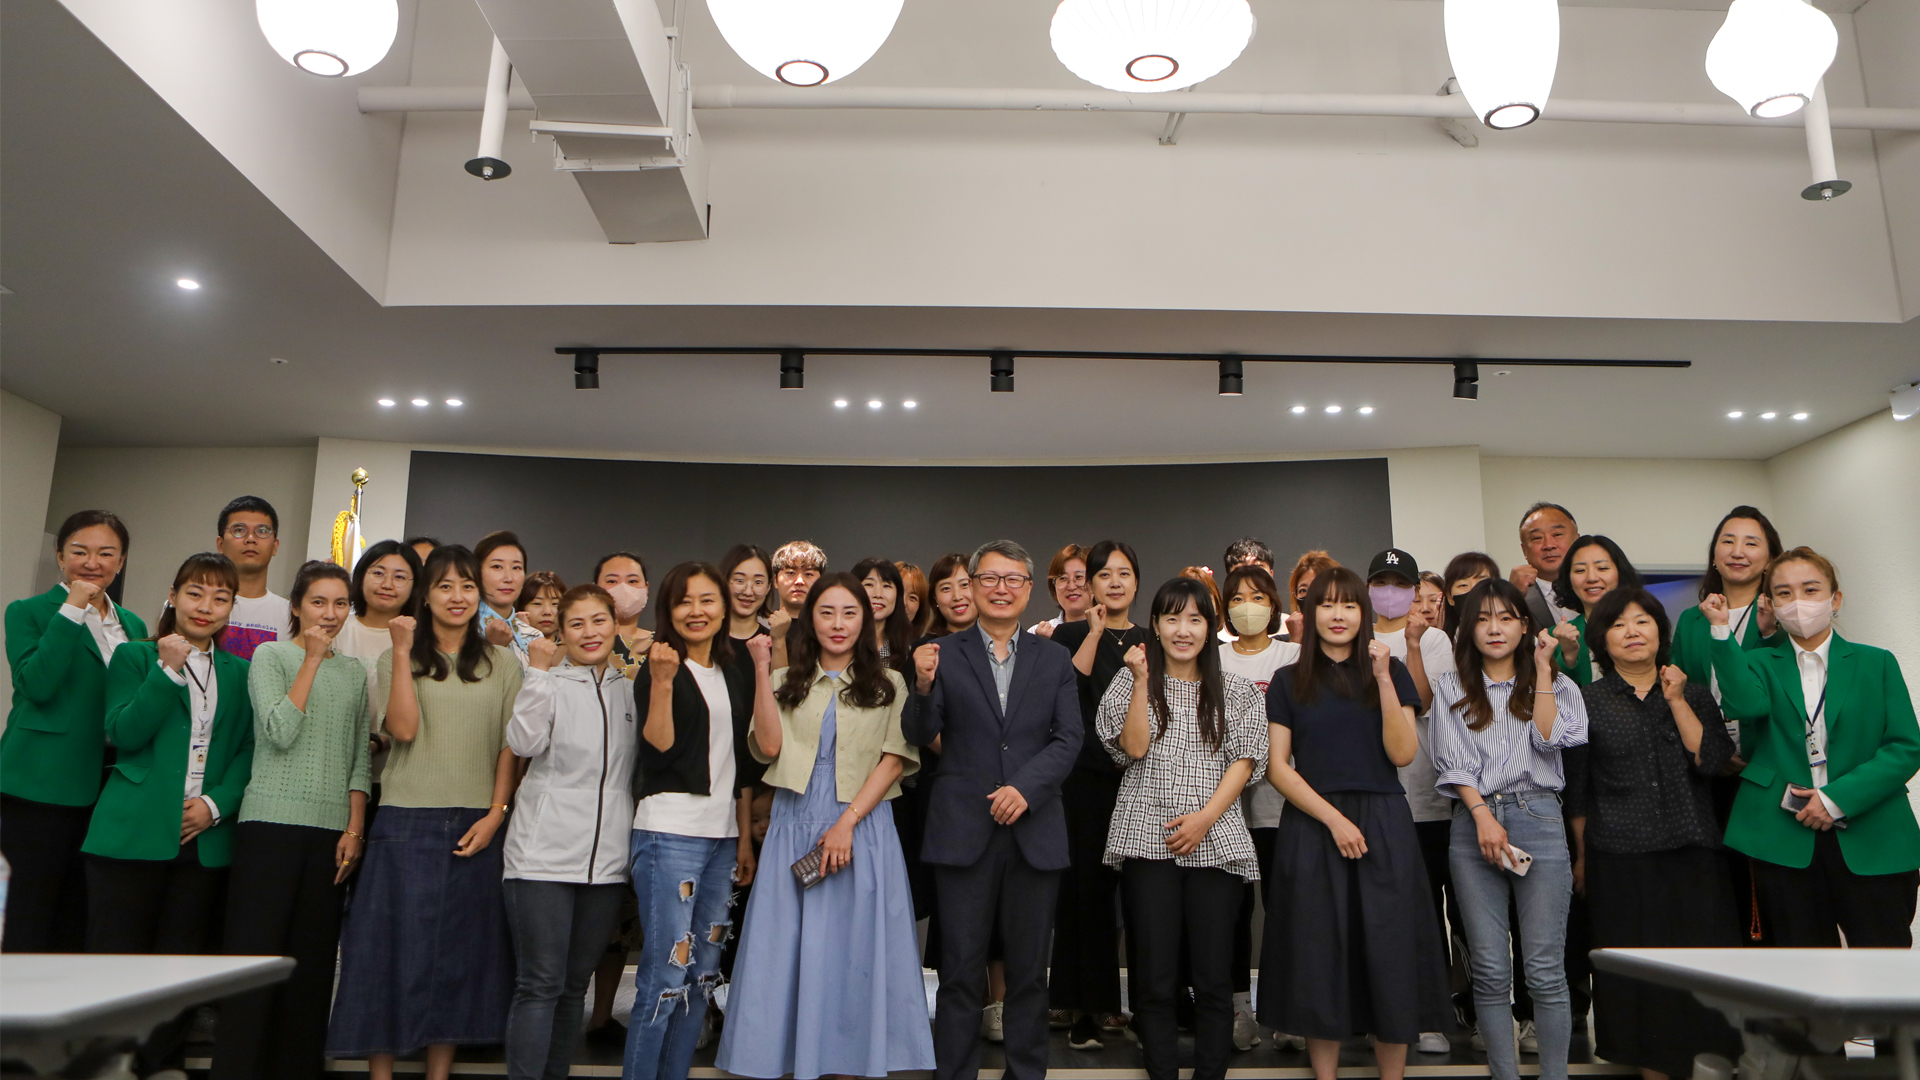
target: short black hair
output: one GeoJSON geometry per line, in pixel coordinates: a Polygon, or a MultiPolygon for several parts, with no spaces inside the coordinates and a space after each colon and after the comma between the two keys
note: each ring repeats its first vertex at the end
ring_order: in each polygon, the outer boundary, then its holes
{"type": "Polygon", "coordinates": [[[103,526],[113,531],[119,539],[123,560],[127,554],[130,543],[128,528],[116,514],[101,510],[82,510],[67,517],[56,531],[55,551],[63,549],[66,542],[74,533],[90,527],[103,526]]]}
{"type": "Polygon", "coordinates": [[[1092,546],[1089,551],[1086,562],[1089,580],[1100,570],[1105,568],[1114,554],[1118,553],[1128,562],[1136,580],[1136,589],[1141,583],[1141,571],[1138,558],[1133,548],[1124,541],[1104,540],[1092,546]]]}
{"type": "Polygon", "coordinates": [[[349,598],[354,614],[363,616],[368,612],[364,589],[364,580],[371,567],[387,556],[394,555],[401,557],[409,569],[412,579],[408,600],[402,607],[402,614],[413,615],[424,590],[422,582],[423,564],[411,544],[389,539],[380,541],[367,548],[353,569],[349,589],[349,598]]]}
{"type": "Polygon", "coordinates": [[[1226,548],[1223,558],[1224,569],[1230,570],[1240,564],[1251,562],[1261,562],[1271,569],[1275,564],[1275,557],[1271,548],[1261,540],[1250,536],[1244,536],[1232,543],[1226,548]]]}
{"type": "Polygon", "coordinates": [[[271,525],[277,536],[279,525],[279,521],[277,513],[271,504],[261,497],[250,495],[244,495],[234,499],[227,504],[220,513],[216,530],[217,535],[225,533],[231,516],[237,513],[246,512],[260,513],[268,517],[271,525]]]}
{"type": "Polygon", "coordinates": [[[421,534],[404,540],[405,547],[412,548],[422,544],[428,545],[430,550],[442,546],[440,541],[436,538],[428,535],[421,534]]]}
{"type": "MultiPolygon", "coordinates": [[[[652,578],[645,561],[639,554],[623,550],[610,553],[602,557],[595,563],[591,577],[591,581],[596,584],[606,564],[617,558],[626,558],[632,560],[640,567],[641,575],[646,581],[651,582],[652,578]]],[[[724,587],[725,581],[723,577],[722,582],[724,587]]]]}
{"type": "Polygon", "coordinates": [[[1524,512],[1518,527],[1523,528],[1527,519],[1539,512],[1545,510],[1555,511],[1566,517],[1568,521],[1578,528],[1577,520],[1571,512],[1559,504],[1545,501],[1540,501],[1533,504],[1524,512]]]}
{"type": "Polygon", "coordinates": [[[1586,644],[1591,656],[1604,673],[1612,674],[1616,668],[1613,659],[1607,650],[1606,636],[1609,629],[1622,618],[1627,605],[1638,604],[1654,620],[1657,630],[1656,668],[1669,664],[1672,641],[1672,628],[1664,605],[1650,592],[1638,585],[1629,587],[1624,584],[1608,593],[1596,604],[1585,631],[1586,644]]]}

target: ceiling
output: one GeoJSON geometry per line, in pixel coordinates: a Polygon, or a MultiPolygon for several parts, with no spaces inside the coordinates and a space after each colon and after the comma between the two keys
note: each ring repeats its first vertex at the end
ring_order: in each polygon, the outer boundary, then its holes
{"type": "Polygon", "coordinates": [[[734,459],[920,461],[1179,459],[1475,444],[1494,454],[1763,458],[1884,407],[1889,386],[1920,377],[1920,320],[1898,325],[1127,310],[641,306],[381,307],[55,0],[6,0],[0,48],[0,230],[5,237],[0,304],[0,386],[63,415],[65,442],[96,445],[251,446],[303,444],[319,436],[734,459]],[[780,392],[774,358],[605,358],[600,392],[575,392],[560,344],[700,344],[1279,352],[1483,356],[1481,400],[1452,401],[1445,367],[1249,365],[1244,398],[1218,398],[1211,365],[1156,362],[1022,361],[1015,395],[988,393],[985,360],[812,357],[805,391],[780,392]],[[1500,368],[1498,356],[1691,359],[1691,371],[1500,368]],[[205,286],[190,293],[173,284],[185,275],[205,286]]]}

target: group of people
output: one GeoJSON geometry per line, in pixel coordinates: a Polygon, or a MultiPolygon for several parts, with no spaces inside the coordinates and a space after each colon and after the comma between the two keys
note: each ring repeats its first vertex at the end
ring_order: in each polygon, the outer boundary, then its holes
{"type": "MultiPolygon", "coordinates": [[[[1508,571],[1470,551],[1435,575],[1391,547],[1359,573],[1314,550],[1286,567],[1252,537],[1229,546],[1220,571],[1188,566],[1139,601],[1146,571],[1124,541],[1064,546],[1043,566],[1007,539],[918,565],[872,557],[840,572],[807,540],[677,565],[655,580],[639,553],[612,552],[571,588],[505,530],[467,547],[423,537],[374,543],[352,568],[307,561],[283,600],[265,589],[279,521],[265,501],[245,496],[220,513],[214,547],[181,563],[154,629],[109,598],[131,544],[125,524],[105,510],[73,514],[55,535],[61,583],[5,612],[14,702],[0,746],[0,847],[12,868],[6,950],[282,954],[298,961],[288,982],[221,1003],[211,1066],[215,1080],[319,1076],[326,1056],[363,1058],[385,1080],[397,1056],[424,1052],[428,1077],[448,1076],[457,1046],[504,1043],[510,1077],[565,1077],[578,1037],[623,1037],[627,1080],[682,1080],[718,1020],[717,1067],[744,1077],[976,1073],[982,1041],[1002,1042],[1011,1080],[1043,1078],[1051,1027],[1085,1050],[1132,1029],[1153,1080],[1175,1079],[1181,1028],[1192,1029],[1195,1080],[1223,1080],[1231,1054],[1269,1038],[1305,1046],[1318,1080],[1332,1080],[1342,1039],[1369,1034],[1383,1078],[1403,1077],[1409,1048],[1444,1052],[1457,1022],[1474,1029],[1496,1080],[1517,1080],[1521,1048],[1559,1080],[1592,1005],[1599,1055],[1657,1078],[1689,1074],[1696,1053],[1738,1054],[1738,1035],[1688,996],[1589,971],[1586,949],[1614,946],[1911,946],[1920,837],[1904,786],[1920,769],[1920,727],[1894,657],[1834,632],[1843,598],[1835,566],[1808,547],[1786,549],[1763,512],[1736,506],[1713,532],[1698,602],[1672,621],[1618,544],[1543,502],[1519,523],[1526,564],[1508,571]],[[604,1019],[630,949],[640,948],[626,1025],[604,1019]],[[930,1026],[922,966],[940,977],[930,1026]],[[1036,594],[1059,612],[1033,623],[1036,594]]],[[[140,1052],[143,1076],[178,1067],[190,1015],[161,1026],[140,1052]]]]}

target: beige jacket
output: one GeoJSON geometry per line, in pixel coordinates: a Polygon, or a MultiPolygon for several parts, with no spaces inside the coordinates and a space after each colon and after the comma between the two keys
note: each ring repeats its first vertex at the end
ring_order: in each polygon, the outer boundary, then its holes
{"type": "MultiPolygon", "coordinates": [[[[896,689],[893,702],[884,708],[859,708],[842,699],[836,703],[836,801],[851,803],[885,752],[905,758],[903,776],[915,774],[919,767],[918,749],[907,742],[902,730],[902,713],[910,698],[906,686],[898,673],[888,669],[887,676],[896,689]]],[[[777,758],[765,755],[756,739],[750,739],[753,758],[770,766],[763,778],[768,785],[804,794],[814,766],[825,712],[832,694],[843,692],[848,683],[844,672],[830,676],[816,669],[808,697],[795,708],[781,706],[782,750],[777,758]]],[[[777,687],[784,681],[785,667],[772,672],[772,684],[777,687]]],[[[902,792],[896,781],[885,798],[897,798],[902,792]]]]}

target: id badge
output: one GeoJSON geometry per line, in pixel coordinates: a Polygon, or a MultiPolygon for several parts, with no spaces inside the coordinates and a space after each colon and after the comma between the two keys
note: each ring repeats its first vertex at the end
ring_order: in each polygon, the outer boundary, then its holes
{"type": "Polygon", "coordinates": [[[191,747],[189,775],[191,779],[198,780],[204,779],[209,747],[207,743],[196,743],[191,747]]]}

